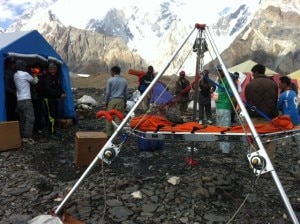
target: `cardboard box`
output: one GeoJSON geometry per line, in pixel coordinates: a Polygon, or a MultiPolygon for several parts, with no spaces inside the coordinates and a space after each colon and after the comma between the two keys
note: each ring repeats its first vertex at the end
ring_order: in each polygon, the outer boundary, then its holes
{"type": "Polygon", "coordinates": [[[75,156],[75,162],[76,166],[88,166],[94,159],[100,151],[107,141],[107,137],[106,133],[102,132],[77,132],[75,138],[75,153],[74,158],[75,156]]]}
{"type": "Polygon", "coordinates": [[[5,151],[11,149],[19,149],[21,146],[21,139],[20,135],[19,122],[17,121],[10,121],[8,122],[0,122],[0,151],[5,151]]]}

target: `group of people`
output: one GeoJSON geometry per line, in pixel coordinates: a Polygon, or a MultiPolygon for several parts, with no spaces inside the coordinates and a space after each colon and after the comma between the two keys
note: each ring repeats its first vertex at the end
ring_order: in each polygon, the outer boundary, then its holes
{"type": "MultiPolygon", "coordinates": [[[[128,83],[126,79],[121,75],[121,68],[118,66],[114,66],[110,68],[111,76],[107,81],[105,92],[105,100],[106,110],[110,111],[110,110],[114,109],[118,110],[124,114],[125,112],[128,96],[128,83]]],[[[138,76],[138,89],[142,95],[149,86],[155,77],[155,72],[153,66],[149,65],[146,72],[139,72],[133,74],[138,76]]],[[[142,112],[146,112],[150,106],[151,93],[146,95],[141,103],[141,108],[142,112]]],[[[106,121],[106,133],[108,138],[110,138],[114,132],[116,127],[109,121],[106,121]]],[[[117,117],[115,117],[114,121],[116,124],[120,124],[121,120],[117,117]]]]}
{"type": "Polygon", "coordinates": [[[44,125],[48,127],[48,133],[51,138],[56,138],[56,130],[58,118],[59,116],[60,100],[65,98],[66,94],[62,87],[58,70],[58,65],[52,61],[46,66],[41,66],[38,62],[31,66],[27,65],[24,60],[14,60],[7,58],[5,65],[6,111],[8,121],[19,120],[20,128],[20,134],[22,139],[22,143],[29,144],[34,144],[33,134],[34,132],[41,133],[44,125]]]}
{"type": "MultiPolygon", "coordinates": [[[[274,80],[265,75],[265,66],[261,64],[257,64],[251,69],[253,79],[247,86],[245,92],[247,110],[252,120],[253,124],[259,124],[268,123],[280,114],[285,115],[289,115],[293,124],[298,126],[300,123],[298,107],[298,94],[297,90],[293,85],[290,78],[286,76],[281,76],[279,86],[280,92],[278,92],[278,86],[274,80]],[[252,109],[256,107],[256,111],[252,109]]],[[[233,124],[235,115],[238,111],[238,106],[232,90],[221,65],[216,66],[218,77],[216,82],[209,79],[209,70],[205,70],[201,73],[198,85],[198,99],[199,123],[203,124],[204,113],[207,119],[206,123],[212,124],[211,96],[214,91],[216,95],[215,101],[216,105],[216,125],[219,126],[229,127],[233,124]]],[[[175,86],[175,93],[180,95],[179,102],[182,114],[186,111],[188,103],[190,102],[189,95],[190,87],[190,82],[186,79],[184,71],[181,71],[175,86]]],[[[271,159],[274,157],[274,151],[276,147],[276,141],[271,141],[265,144],[265,147],[271,159]]],[[[241,86],[238,81],[239,73],[229,74],[238,93],[241,93],[241,86]]],[[[228,154],[231,150],[231,146],[230,142],[221,142],[219,145],[221,152],[228,154]]],[[[300,136],[296,135],[294,139],[300,154],[300,136]]]]}
{"type": "MultiPolygon", "coordinates": [[[[278,86],[274,80],[266,76],[265,73],[266,69],[264,65],[260,64],[256,64],[251,70],[253,79],[245,88],[245,103],[247,111],[254,125],[257,124],[266,124],[272,121],[276,117],[280,115],[288,115],[294,125],[299,125],[298,100],[297,93],[293,89],[291,79],[286,76],[281,76],[279,86],[280,92],[278,92],[278,86]]],[[[229,93],[231,89],[222,69],[218,69],[220,80],[219,78],[218,98],[216,102],[216,124],[220,126],[231,127],[232,100],[229,93]]],[[[276,141],[268,141],[263,144],[272,162],[276,148],[276,141]]],[[[220,142],[220,148],[223,153],[230,153],[231,149],[231,144],[228,142],[220,142]]],[[[300,142],[299,137],[297,134],[294,138],[296,144],[299,152],[300,152],[300,142]]]]}
{"type": "MultiPolygon", "coordinates": [[[[280,114],[285,115],[289,115],[294,125],[299,125],[298,102],[297,93],[292,85],[291,79],[286,76],[281,77],[279,86],[280,92],[278,94],[278,87],[275,81],[265,75],[266,68],[261,64],[256,64],[251,70],[253,78],[251,82],[247,85],[245,91],[246,105],[253,105],[246,108],[252,120],[253,124],[261,124],[269,122],[280,114]]],[[[204,114],[206,115],[207,123],[212,124],[211,96],[214,91],[218,97],[215,99],[216,107],[216,126],[230,127],[232,124],[233,116],[237,111],[236,107],[237,105],[234,95],[223,69],[219,64],[216,69],[218,74],[218,78],[216,83],[209,79],[209,70],[204,70],[201,74],[198,84],[199,89],[197,98],[199,109],[199,124],[203,123],[204,114]]],[[[112,77],[108,80],[106,90],[106,102],[108,110],[114,108],[123,112],[126,106],[126,102],[128,90],[128,84],[126,80],[120,76],[120,68],[116,66],[111,69],[112,77]]],[[[179,96],[177,99],[182,116],[186,112],[190,98],[189,94],[193,86],[186,77],[186,73],[183,70],[179,72],[179,77],[175,85],[175,94],[179,96]]],[[[140,78],[139,86],[139,90],[143,93],[154,78],[153,71],[153,67],[149,65],[147,73],[140,78]]],[[[271,160],[274,156],[274,151],[276,147],[275,141],[270,141],[264,144],[264,145],[271,160]]],[[[231,150],[231,142],[220,142],[219,146],[222,153],[230,154],[231,150]]],[[[238,73],[233,75],[229,73],[238,93],[241,93],[241,87],[238,83],[238,73]]],[[[107,131],[109,138],[113,132],[113,126],[108,122],[107,131]]],[[[300,137],[295,136],[295,141],[300,153],[300,137]]]]}
{"type": "MultiPolygon", "coordinates": [[[[209,79],[209,70],[204,70],[201,74],[198,83],[198,95],[197,99],[199,114],[199,124],[204,124],[204,117],[205,115],[208,125],[213,123],[212,119],[211,100],[211,94],[215,91],[216,87],[209,79]]],[[[184,115],[187,111],[189,102],[191,101],[190,92],[192,88],[195,88],[195,85],[190,82],[186,77],[186,73],[183,69],[179,74],[179,77],[175,84],[175,93],[177,96],[177,100],[181,114],[184,115]]]]}

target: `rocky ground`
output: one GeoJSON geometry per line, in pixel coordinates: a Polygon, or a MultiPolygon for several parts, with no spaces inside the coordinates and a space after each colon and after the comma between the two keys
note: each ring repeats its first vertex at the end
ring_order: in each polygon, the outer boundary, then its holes
{"type": "MultiPolygon", "coordinates": [[[[244,143],[232,143],[232,153],[228,156],[219,153],[217,142],[197,142],[193,146],[191,142],[175,141],[165,141],[163,149],[152,152],[139,152],[136,136],[131,136],[127,142],[120,149],[120,153],[110,165],[96,165],[74,193],[67,204],[67,212],[77,219],[89,224],[102,223],[120,223],[124,224],[143,223],[239,223],[266,223],[279,224],[292,222],[275,183],[269,172],[258,177],[254,176],[247,159],[248,146],[244,143]],[[196,166],[188,165],[184,159],[192,155],[190,149],[194,147],[193,159],[200,163],[196,166]],[[176,182],[170,183],[170,178],[176,182]]],[[[21,149],[0,152],[0,185],[1,189],[0,198],[1,207],[0,212],[0,224],[22,224],[35,217],[50,212],[59,205],[62,197],[73,186],[87,167],[76,167],[74,163],[74,155],[75,133],[79,131],[104,131],[104,120],[95,120],[95,113],[103,108],[103,92],[98,89],[77,89],[74,93],[75,98],[79,98],[85,95],[89,95],[101,102],[99,106],[83,116],[74,127],[59,130],[60,139],[50,139],[45,135],[35,135],[36,145],[23,145],[21,149]]],[[[278,140],[274,167],[299,221],[300,217],[300,158],[295,155],[296,150],[290,139],[278,140]]],[[[112,142],[117,145],[121,141],[119,137],[112,142]]]]}

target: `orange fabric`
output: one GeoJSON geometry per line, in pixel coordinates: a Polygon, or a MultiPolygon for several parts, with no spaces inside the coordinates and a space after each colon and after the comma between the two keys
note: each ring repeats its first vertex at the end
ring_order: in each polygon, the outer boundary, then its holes
{"type": "MultiPolygon", "coordinates": [[[[189,122],[182,124],[176,124],[176,125],[162,116],[148,115],[143,116],[139,116],[134,118],[130,121],[130,128],[136,128],[141,131],[162,131],[175,133],[178,132],[184,132],[209,133],[207,132],[216,133],[239,133],[250,132],[250,127],[246,124],[244,128],[241,126],[236,126],[228,128],[229,127],[213,126],[215,125],[205,126],[201,125],[196,122],[189,122]]],[[[259,134],[276,132],[284,130],[290,130],[294,128],[294,126],[291,121],[289,116],[280,116],[275,118],[270,122],[266,124],[255,124],[254,126],[259,134]]]]}
{"type": "MultiPolygon", "coordinates": [[[[273,119],[272,121],[277,124],[283,129],[285,130],[289,130],[294,128],[294,126],[290,118],[290,116],[286,115],[281,115],[283,116],[279,116],[273,119]]],[[[272,124],[275,126],[273,123],[272,124]]]]}
{"type": "MultiPolygon", "coordinates": [[[[266,124],[255,124],[254,126],[257,132],[257,133],[261,134],[265,133],[269,133],[286,130],[290,130],[294,128],[294,126],[289,116],[287,115],[283,115],[275,118],[273,120],[266,124]]],[[[245,130],[241,127],[243,126],[234,126],[236,127],[231,127],[229,131],[226,132],[235,133],[243,133],[244,131],[245,130]]],[[[250,132],[250,128],[246,124],[245,128],[247,132],[250,132]]]]}
{"type": "Polygon", "coordinates": [[[116,109],[113,109],[107,112],[111,115],[115,115],[116,116],[121,120],[125,119],[124,118],[124,116],[121,111],[120,111],[116,109]]]}
{"type": "Polygon", "coordinates": [[[107,121],[112,122],[113,119],[111,115],[106,111],[98,111],[96,114],[96,118],[99,119],[104,116],[106,120],[109,120],[107,121]]]}
{"type": "Polygon", "coordinates": [[[83,222],[71,216],[68,212],[64,211],[63,218],[63,220],[62,220],[64,224],[85,224],[85,222],[83,222]]]}
{"type": "Polygon", "coordinates": [[[138,87],[140,87],[142,78],[145,74],[145,72],[140,70],[130,69],[128,69],[128,74],[129,74],[133,75],[138,76],[138,87]]]}
{"type": "Polygon", "coordinates": [[[216,132],[221,133],[226,131],[230,128],[227,127],[224,127],[211,125],[210,126],[206,126],[206,127],[195,132],[216,132]]]}
{"type": "Polygon", "coordinates": [[[165,118],[165,117],[157,115],[141,115],[143,116],[138,116],[133,118],[130,122],[130,127],[132,128],[136,128],[141,131],[156,131],[161,130],[162,127],[169,127],[173,125],[173,123],[165,118]]]}
{"type": "Polygon", "coordinates": [[[33,77],[38,76],[36,75],[40,74],[40,68],[31,68],[31,72],[33,77]]]}
{"type": "Polygon", "coordinates": [[[173,125],[175,126],[165,126],[159,129],[161,131],[179,132],[194,132],[202,128],[203,128],[203,126],[196,122],[186,122],[188,123],[173,125]]]}
{"type": "Polygon", "coordinates": [[[135,76],[139,76],[139,77],[144,75],[146,73],[144,71],[132,69],[128,69],[128,74],[135,75],[135,76]]]}

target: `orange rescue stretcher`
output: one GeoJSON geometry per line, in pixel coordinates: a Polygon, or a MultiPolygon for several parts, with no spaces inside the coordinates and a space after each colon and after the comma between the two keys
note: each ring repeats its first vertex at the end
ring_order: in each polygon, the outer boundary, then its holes
{"type": "MultiPolygon", "coordinates": [[[[147,139],[161,140],[196,141],[201,141],[205,142],[213,141],[220,142],[218,141],[239,142],[249,142],[249,138],[251,139],[252,134],[248,125],[240,125],[229,127],[224,127],[212,125],[203,125],[193,121],[180,124],[174,123],[161,115],[141,115],[132,118],[129,122],[129,128],[140,135],[140,137],[147,139]]],[[[260,137],[269,137],[273,139],[277,139],[291,137],[300,133],[300,126],[294,126],[289,116],[282,115],[275,118],[267,124],[256,124],[254,125],[260,137]]],[[[109,111],[99,111],[96,115],[97,119],[103,116],[117,128],[117,124],[113,121],[113,116],[117,116],[121,121],[125,116],[120,112],[116,110],[109,111]]]]}

